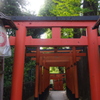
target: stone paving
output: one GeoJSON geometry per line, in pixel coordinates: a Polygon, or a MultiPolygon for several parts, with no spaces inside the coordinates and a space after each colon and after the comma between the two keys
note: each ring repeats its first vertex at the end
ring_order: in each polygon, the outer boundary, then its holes
{"type": "Polygon", "coordinates": [[[47,100],[69,100],[66,95],[66,92],[64,91],[50,91],[49,96],[47,100]]]}

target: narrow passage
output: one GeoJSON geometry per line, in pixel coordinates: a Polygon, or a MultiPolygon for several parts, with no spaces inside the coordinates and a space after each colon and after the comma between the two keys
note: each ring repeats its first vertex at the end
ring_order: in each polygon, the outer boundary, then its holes
{"type": "Polygon", "coordinates": [[[49,96],[47,100],[69,100],[66,95],[66,91],[50,91],[49,96]]]}

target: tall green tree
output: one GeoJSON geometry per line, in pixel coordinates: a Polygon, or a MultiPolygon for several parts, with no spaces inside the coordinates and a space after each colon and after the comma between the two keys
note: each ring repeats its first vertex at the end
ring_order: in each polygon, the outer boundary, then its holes
{"type": "Polygon", "coordinates": [[[100,4],[99,0],[45,0],[45,4],[44,5],[40,11],[39,15],[46,16],[75,16],[90,15],[97,15],[100,9],[100,4]]]}
{"type": "Polygon", "coordinates": [[[52,9],[52,5],[53,7],[54,3],[52,0],[45,0],[45,2],[43,6],[40,10],[39,12],[39,16],[55,16],[50,12],[52,9]]]}
{"type": "Polygon", "coordinates": [[[87,16],[92,15],[98,15],[99,7],[99,0],[84,0],[83,3],[83,9],[87,9],[86,8],[90,10],[89,12],[85,12],[82,14],[86,16],[89,15],[87,16]]]}
{"type": "Polygon", "coordinates": [[[24,8],[25,10],[26,0],[0,0],[0,11],[4,13],[5,14],[14,16],[12,15],[22,15],[23,14],[22,11],[24,8]]]}
{"type": "Polygon", "coordinates": [[[79,6],[81,6],[81,0],[51,0],[53,1],[55,5],[53,5],[52,10],[50,12],[54,14],[56,16],[79,16],[80,14],[81,12],[82,14],[83,9],[79,6]]]}

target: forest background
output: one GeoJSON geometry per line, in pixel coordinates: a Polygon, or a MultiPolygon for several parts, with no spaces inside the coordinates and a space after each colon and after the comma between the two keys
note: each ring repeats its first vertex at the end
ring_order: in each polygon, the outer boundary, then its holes
{"type": "MultiPolygon", "coordinates": [[[[32,13],[26,9],[27,3],[28,5],[27,0],[0,0],[0,11],[9,16],[90,16],[99,15],[100,13],[100,0],[45,0],[45,2],[43,6],[41,8],[38,14],[35,14],[34,10],[33,8],[33,13],[32,13]]],[[[14,48],[13,46],[11,47],[12,51],[12,56],[10,58],[6,58],[5,61],[5,68],[4,83],[4,87],[8,87],[11,86],[12,73],[13,65],[14,52],[14,48]]],[[[33,82],[35,78],[35,61],[31,61],[30,59],[31,59],[30,57],[26,57],[25,60],[24,78],[24,83],[27,82],[31,81],[33,82]]],[[[47,33],[47,38],[49,38],[51,37],[51,33],[50,29],[30,29],[27,31],[27,35],[31,35],[33,39],[34,38],[40,38],[41,36],[44,32],[47,33]]],[[[73,38],[80,37],[80,34],[77,34],[77,31],[80,31],[76,29],[62,29],[62,38],[73,38]]],[[[64,69],[60,68],[58,69],[55,65],[55,67],[50,68],[50,72],[53,73],[61,73],[63,72],[62,70],[64,69]]],[[[7,31],[9,36],[15,36],[15,30],[8,29],[7,31]]],[[[37,49],[35,48],[28,48],[27,46],[26,51],[27,52],[31,52],[31,50],[37,49]]],[[[50,48],[43,48],[46,49],[50,49],[50,48]]]]}

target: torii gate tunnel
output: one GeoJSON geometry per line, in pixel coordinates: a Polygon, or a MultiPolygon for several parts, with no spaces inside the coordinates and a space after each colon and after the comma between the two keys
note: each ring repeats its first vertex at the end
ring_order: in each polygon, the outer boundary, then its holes
{"type": "MultiPolygon", "coordinates": [[[[26,54],[26,56],[36,56],[36,72],[35,89],[35,93],[34,95],[37,100],[41,94],[46,90],[49,85],[49,66],[56,66],[54,65],[61,66],[66,66],[66,69],[69,69],[70,64],[71,65],[75,66],[70,69],[73,70],[73,78],[69,79],[72,81],[67,83],[67,84],[69,88],[75,96],[77,99],[79,96],[78,87],[77,68],[76,64],[75,64],[80,58],[77,56],[85,56],[85,54],[83,53],[79,53],[76,49],[76,47],[80,46],[82,47],[87,45],[88,55],[89,70],[90,82],[91,100],[100,100],[100,63],[99,50],[98,50],[100,43],[100,38],[98,35],[97,30],[92,30],[92,28],[96,22],[96,21],[98,18],[98,16],[69,17],[22,17],[12,16],[12,20],[13,20],[18,29],[16,32],[16,37],[11,36],[9,40],[10,40],[10,45],[11,45],[15,46],[14,61],[13,71],[12,84],[11,96],[11,100],[22,100],[22,88],[23,80],[25,52],[25,48],[29,46],[30,47],[37,47],[37,49],[36,53],[32,54],[26,54]],[[52,38],[50,39],[34,39],[30,36],[26,36],[27,30],[29,28],[51,28],[52,30],[52,38]],[[61,28],[86,28],[86,36],[81,36],[81,38],[77,38],[63,39],[61,37],[61,28]],[[57,53],[45,54],[41,53],[39,47],[63,47],[66,46],[72,47],[71,53],[69,50],[69,53],[57,53]],[[43,68],[43,70],[41,66],[45,66],[43,68]],[[58,58],[54,57],[57,56],[58,56],[58,58]],[[62,59],[59,58],[62,56],[62,59]]],[[[68,73],[66,76],[67,79],[65,80],[69,80],[68,73]]]]}

